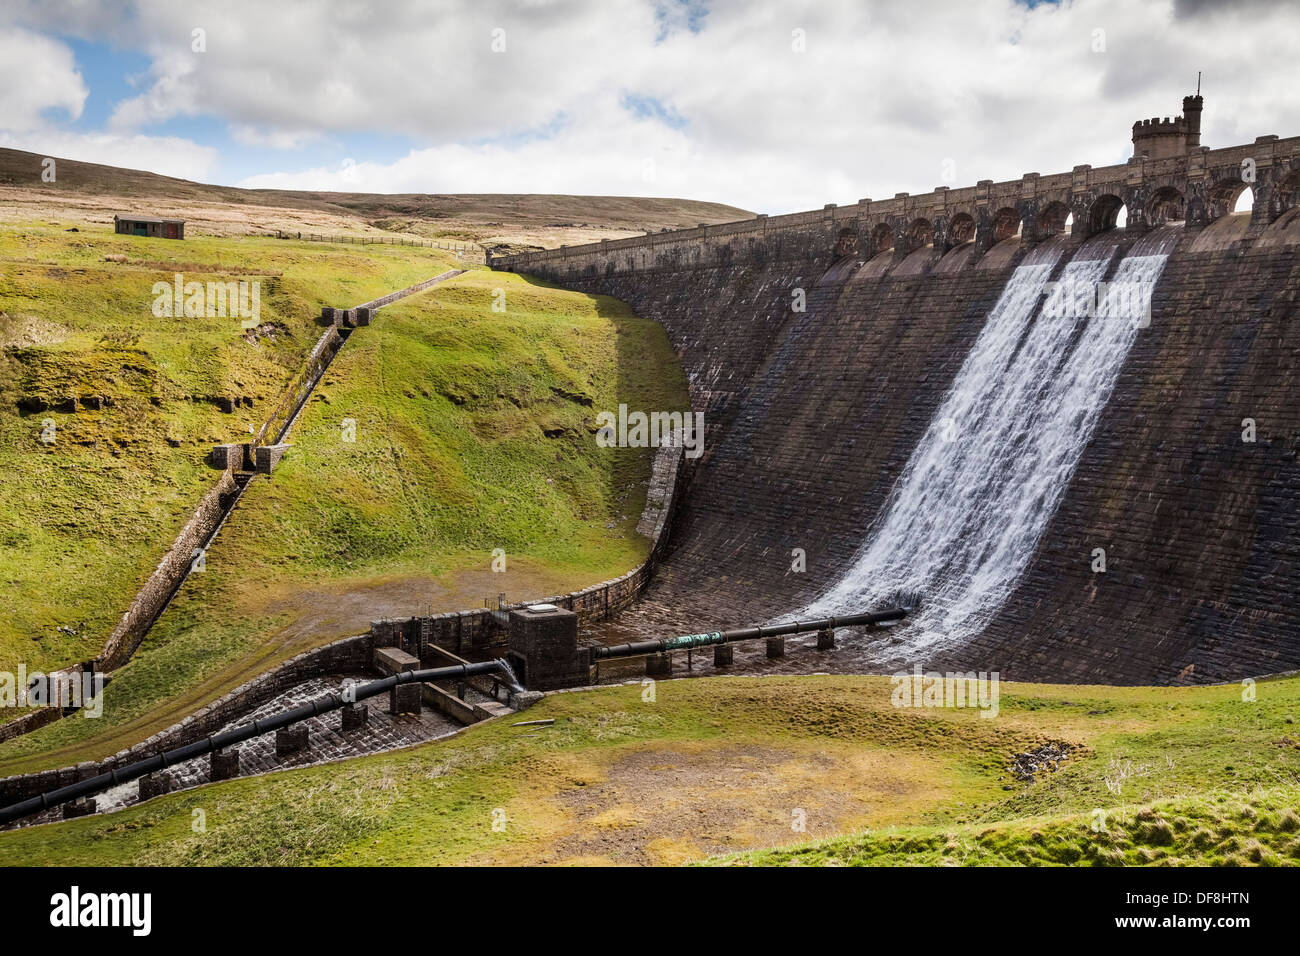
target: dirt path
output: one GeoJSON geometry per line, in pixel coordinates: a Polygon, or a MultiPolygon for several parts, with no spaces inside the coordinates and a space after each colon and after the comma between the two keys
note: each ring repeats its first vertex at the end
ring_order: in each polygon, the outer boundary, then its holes
{"type": "Polygon", "coordinates": [[[563,782],[529,814],[529,826],[543,831],[534,839],[466,862],[473,864],[673,865],[717,854],[777,846],[895,823],[902,815],[933,806],[942,795],[926,782],[936,777],[930,761],[909,759],[874,748],[831,743],[819,748],[795,742],[790,747],[722,741],[652,745],[630,750],[620,748],[603,764],[556,768],[551,778],[563,782]]]}

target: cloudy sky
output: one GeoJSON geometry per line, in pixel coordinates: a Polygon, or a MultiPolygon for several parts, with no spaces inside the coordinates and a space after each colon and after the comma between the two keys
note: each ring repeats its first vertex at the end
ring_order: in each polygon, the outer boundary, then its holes
{"type": "Polygon", "coordinates": [[[1175,114],[1203,71],[1205,145],[1233,145],[1266,133],[1300,134],[1300,11],[1290,3],[1195,0],[1035,2],[1012,0],[815,0],[805,3],[722,0],[369,0],[221,0],[0,0],[0,145],[231,185],[392,192],[526,192],[675,196],[714,200],[770,214],[1022,175],[1127,160],[1134,119],[1175,114]]]}

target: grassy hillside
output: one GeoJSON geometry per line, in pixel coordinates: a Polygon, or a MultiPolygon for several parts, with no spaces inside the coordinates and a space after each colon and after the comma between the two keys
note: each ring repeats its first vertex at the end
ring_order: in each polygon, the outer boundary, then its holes
{"type": "Polygon", "coordinates": [[[101,228],[72,232],[45,223],[0,226],[0,467],[8,478],[0,484],[0,605],[0,670],[51,668],[93,656],[216,476],[202,462],[212,443],[237,439],[264,420],[321,332],[315,321],[322,305],[355,304],[445,270],[455,257],[407,247],[326,247],[253,238],[193,238],[183,242],[115,236],[101,228]],[[249,332],[236,317],[155,317],[153,283],[170,282],[177,271],[189,281],[260,281],[261,327],[249,332]],[[54,423],[53,442],[41,440],[48,421],[54,423]],[[103,409],[88,407],[87,398],[103,400],[103,409]]]}
{"type": "Polygon", "coordinates": [[[649,449],[599,449],[594,440],[594,413],[624,403],[643,410],[687,408],[686,382],[661,328],[618,303],[479,269],[382,310],[374,324],[353,333],[294,429],[291,450],[271,479],[257,478],[207,554],[205,573],[192,575],[130,664],[115,673],[101,720],[66,720],[0,746],[0,774],[106,756],[157,731],[278,660],[338,637],[363,631],[374,618],[478,606],[503,591],[512,599],[547,596],[617,576],[644,560],[651,542],[635,533],[652,464],[649,449]],[[506,572],[492,571],[492,551],[505,549],[506,572]],[[355,422],[355,441],[345,441],[344,419],[355,422]]]}
{"type": "Polygon", "coordinates": [[[161,798],[115,814],[0,834],[0,865],[40,861],[87,865],[570,863],[677,863],[716,857],[716,862],[816,864],[1295,864],[1300,862],[1300,750],[1294,717],[1300,710],[1300,678],[1260,682],[1257,701],[1245,702],[1240,687],[1136,688],[1003,685],[999,716],[986,720],[970,710],[892,708],[888,679],[863,677],[775,677],[659,682],[652,702],[637,685],[549,697],[526,714],[528,719],[555,718],[553,727],[511,727],[509,718],[479,725],[452,739],[375,757],[214,785],[161,798]],[[1074,754],[1055,771],[1023,783],[1005,770],[1014,755],[1049,741],[1066,742],[1074,754]],[[196,808],[205,811],[206,832],[191,829],[196,808]]]}

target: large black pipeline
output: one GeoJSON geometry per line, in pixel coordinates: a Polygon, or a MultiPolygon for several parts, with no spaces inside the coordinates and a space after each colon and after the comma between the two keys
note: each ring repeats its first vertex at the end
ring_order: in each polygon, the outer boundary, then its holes
{"type": "Polygon", "coordinates": [[[39,795],[0,809],[0,826],[71,800],[93,795],[116,785],[261,735],[379,694],[400,685],[474,676],[491,673],[503,673],[514,689],[520,690],[508,665],[504,660],[496,660],[403,672],[374,682],[349,688],[344,694],[330,694],[291,710],[226,731],[69,785],[39,795]]]}
{"type": "Polygon", "coordinates": [[[592,660],[643,655],[806,632],[862,625],[873,626],[902,620],[910,612],[906,607],[896,607],[884,611],[775,625],[757,626],[727,631],[696,634],[616,645],[593,647],[591,651],[592,660]]]}

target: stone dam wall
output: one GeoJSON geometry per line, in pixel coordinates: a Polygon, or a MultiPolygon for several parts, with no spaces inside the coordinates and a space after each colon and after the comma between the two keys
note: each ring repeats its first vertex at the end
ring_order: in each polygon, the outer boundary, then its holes
{"type": "MultiPolygon", "coordinates": [[[[615,296],[663,324],[687,371],[695,410],[706,412],[708,445],[686,485],[658,573],[619,626],[653,636],[745,625],[797,609],[836,581],[864,541],[1017,262],[1048,234],[1022,215],[1019,234],[997,241],[948,244],[937,229],[930,243],[900,251],[855,245],[869,230],[832,210],[795,216],[779,229],[747,223],[494,260],[494,267],[529,272],[572,289],[615,296]],[[796,547],[807,553],[807,571],[791,570],[796,547]],[[805,312],[791,309],[797,290],[807,298],[805,312]]],[[[1151,326],[1141,332],[1068,488],[1011,600],[973,642],[927,655],[925,667],[998,670],[1005,679],[1118,683],[1181,683],[1232,680],[1300,667],[1300,611],[1289,598],[1300,591],[1300,391],[1300,222],[1292,193],[1257,189],[1253,215],[1191,214],[1153,294],[1151,326]],[[1091,553],[1105,548],[1107,572],[1092,572],[1091,553]],[[1259,440],[1242,442],[1243,419],[1255,420],[1259,440]]],[[[1270,182],[1294,180],[1300,161],[1278,160],[1270,182]]],[[[1152,223],[1130,214],[1124,249],[1152,223]]],[[[885,671],[919,662],[882,656],[866,666],[885,671]]],[[[1059,242],[1076,245],[1095,232],[1086,221],[1059,242]]],[[[1081,195],[1073,205],[1077,224],[1099,197],[1081,195]]],[[[1212,189],[1182,183],[1187,192],[1206,196],[1212,189]]]]}

